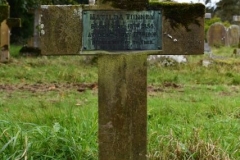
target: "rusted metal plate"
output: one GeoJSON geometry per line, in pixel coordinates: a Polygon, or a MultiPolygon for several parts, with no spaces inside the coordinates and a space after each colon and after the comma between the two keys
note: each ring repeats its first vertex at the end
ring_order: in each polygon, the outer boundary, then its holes
{"type": "Polygon", "coordinates": [[[120,51],[129,50],[162,50],[162,15],[161,11],[136,11],[102,10],[84,10],[83,13],[83,50],[87,51],[92,50],[120,51]]]}

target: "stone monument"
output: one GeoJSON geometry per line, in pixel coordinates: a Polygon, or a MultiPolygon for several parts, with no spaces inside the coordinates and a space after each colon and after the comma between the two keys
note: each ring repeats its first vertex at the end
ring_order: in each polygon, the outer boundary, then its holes
{"type": "Polygon", "coordinates": [[[98,55],[98,84],[99,88],[98,97],[98,107],[99,127],[98,132],[99,156],[99,160],[146,160],[147,148],[147,55],[155,54],[184,55],[204,53],[204,21],[205,7],[203,4],[159,3],[149,3],[148,0],[134,0],[130,1],[126,0],[117,1],[113,0],[98,1],[98,5],[58,6],[41,6],[40,10],[41,20],[39,32],[41,33],[41,50],[43,55],[98,55]]]}
{"type": "Polygon", "coordinates": [[[213,24],[212,24],[209,29],[207,33],[207,39],[208,43],[210,46],[214,46],[218,47],[221,46],[225,46],[227,43],[227,32],[225,27],[222,23],[218,22],[217,22],[213,24]]]}

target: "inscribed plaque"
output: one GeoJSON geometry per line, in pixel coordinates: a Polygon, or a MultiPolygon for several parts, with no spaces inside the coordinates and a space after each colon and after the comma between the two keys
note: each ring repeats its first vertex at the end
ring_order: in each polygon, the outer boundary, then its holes
{"type": "Polygon", "coordinates": [[[83,50],[100,50],[113,51],[136,50],[162,50],[162,29],[161,25],[162,21],[162,15],[161,11],[127,11],[97,10],[85,10],[83,13],[83,50]]]}

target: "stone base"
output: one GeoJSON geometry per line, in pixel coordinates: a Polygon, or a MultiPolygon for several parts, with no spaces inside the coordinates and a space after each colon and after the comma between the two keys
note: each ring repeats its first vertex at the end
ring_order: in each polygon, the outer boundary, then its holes
{"type": "Polygon", "coordinates": [[[3,63],[8,62],[10,58],[10,54],[8,50],[4,50],[6,51],[0,51],[0,62],[3,63]]]}

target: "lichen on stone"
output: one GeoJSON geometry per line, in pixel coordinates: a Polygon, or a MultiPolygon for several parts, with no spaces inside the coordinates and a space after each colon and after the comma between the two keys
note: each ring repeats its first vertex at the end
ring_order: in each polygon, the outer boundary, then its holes
{"type": "Polygon", "coordinates": [[[42,53],[45,54],[63,54],[61,55],[68,54],[77,54],[80,52],[82,44],[81,34],[82,30],[82,22],[81,18],[82,10],[82,6],[78,5],[74,5],[70,6],[64,5],[66,6],[47,6],[41,7],[41,14],[43,15],[41,18],[41,23],[39,26],[39,30],[41,34],[41,43],[42,53]]]}

